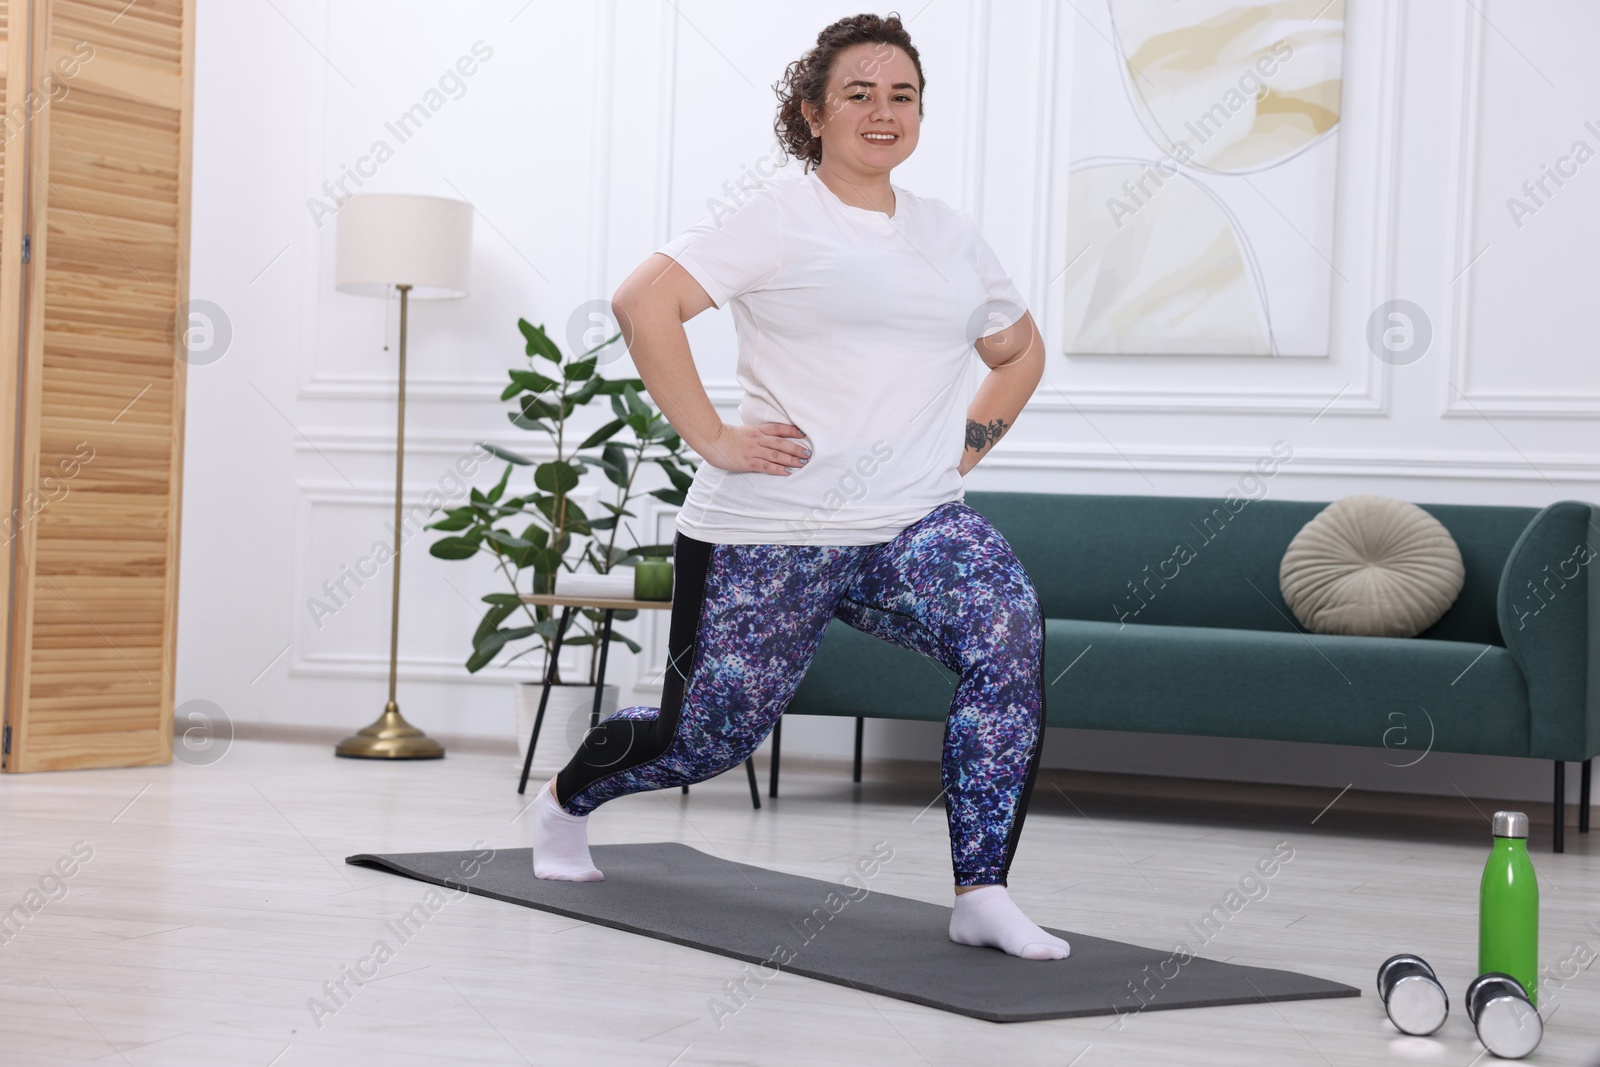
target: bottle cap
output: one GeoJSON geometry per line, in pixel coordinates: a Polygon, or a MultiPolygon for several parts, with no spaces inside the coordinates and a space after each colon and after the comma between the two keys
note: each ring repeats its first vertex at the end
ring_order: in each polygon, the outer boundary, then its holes
{"type": "Polygon", "coordinates": [[[1528,838],[1528,818],[1525,813],[1514,811],[1500,811],[1495,813],[1492,820],[1492,832],[1494,837],[1521,838],[1528,838]]]}

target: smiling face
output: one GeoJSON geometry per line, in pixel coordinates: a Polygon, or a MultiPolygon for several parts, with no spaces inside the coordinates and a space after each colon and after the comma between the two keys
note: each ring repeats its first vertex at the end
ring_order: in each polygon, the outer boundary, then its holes
{"type": "Polygon", "coordinates": [[[830,172],[846,178],[874,178],[883,176],[908,157],[916,146],[920,130],[921,98],[917,69],[909,57],[900,48],[878,42],[851,46],[837,55],[822,108],[802,102],[802,110],[814,135],[820,135],[823,144],[822,159],[830,172]]]}

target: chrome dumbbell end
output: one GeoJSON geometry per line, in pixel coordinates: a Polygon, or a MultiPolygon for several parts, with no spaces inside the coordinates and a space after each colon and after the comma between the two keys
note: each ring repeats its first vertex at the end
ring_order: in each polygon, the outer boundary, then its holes
{"type": "Polygon", "coordinates": [[[1490,1053],[1500,1058],[1519,1059],[1531,1053],[1542,1040],[1543,1029],[1542,1020],[1521,983],[1513,976],[1499,972],[1488,972],[1478,977],[1469,985],[1466,995],[1466,1010],[1480,1040],[1490,1053]]]}
{"type": "Polygon", "coordinates": [[[1403,952],[1391,957],[1378,967],[1377,988],[1391,1022],[1403,1033],[1415,1036],[1427,1036],[1439,1030],[1448,1015],[1449,1003],[1447,994],[1430,966],[1421,957],[1403,952]]]}

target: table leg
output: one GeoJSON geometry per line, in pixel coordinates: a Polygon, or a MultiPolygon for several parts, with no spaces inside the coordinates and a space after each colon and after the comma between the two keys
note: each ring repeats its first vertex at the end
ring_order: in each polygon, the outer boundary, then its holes
{"type": "Polygon", "coordinates": [[[604,616],[600,638],[598,673],[591,715],[590,730],[598,727],[600,710],[612,624],[613,609],[607,608],[604,612],[604,616]]]}
{"type": "Polygon", "coordinates": [[[762,806],[759,797],[759,790],[753,758],[747,757],[745,764],[754,808],[758,809],[762,806]]]}
{"type": "Polygon", "coordinates": [[[540,701],[535,722],[528,746],[518,788],[518,794],[523,796],[530,772],[531,764],[553,682],[553,677],[563,638],[572,613],[572,607],[563,607],[562,614],[548,660],[540,701]]]}

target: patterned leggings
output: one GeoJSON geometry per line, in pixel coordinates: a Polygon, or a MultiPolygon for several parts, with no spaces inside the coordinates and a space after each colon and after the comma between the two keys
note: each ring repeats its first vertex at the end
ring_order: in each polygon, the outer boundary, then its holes
{"type": "Polygon", "coordinates": [[[942,776],[956,885],[1005,884],[1036,775],[1044,719],[1042,611],[1033,584],[1001,534],[962,500],[936,507],[888,542],[855,546],[711,544],[678,533],[675,542],[676,579],[662,707],[625,707],[590,731],[557,780],[557,799],[567,812],[582,815],[619,796],[703,781],[741,764],[765,739],[796,690],[834,615],[855,628],[933,658],[961,676],[948,713],[942,751],[942,776]]]}

